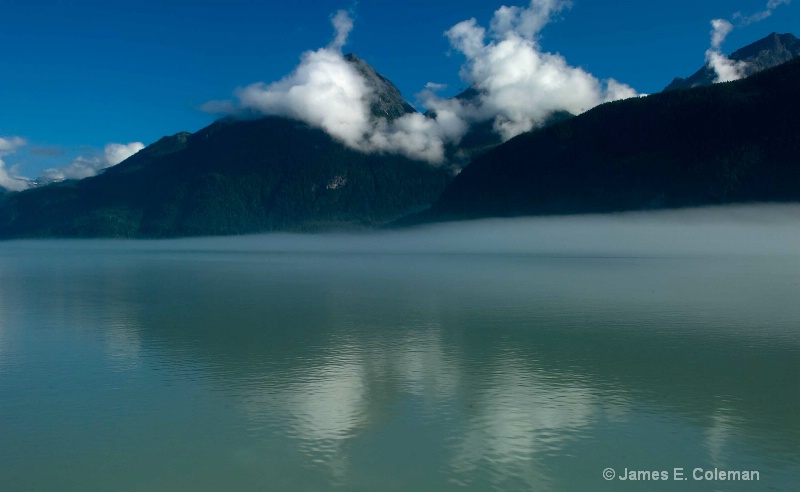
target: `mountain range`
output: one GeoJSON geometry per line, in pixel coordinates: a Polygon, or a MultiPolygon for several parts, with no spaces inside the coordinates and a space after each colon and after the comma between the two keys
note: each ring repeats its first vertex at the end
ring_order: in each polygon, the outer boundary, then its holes
{"type": "MultiPolygon", "coordinates": [[[[731,61],[744,63],[743,75],[746,77],[786,62],[800,56],[800,40],[791,34],[778,34],[774,32],[764,38],[733,52],[729,57],[731,61]]],[[[687,78],[676,77],[664,90],[666,91],[712,85],[717,77],[714,70],[706,65],[687,78]]]]}
{"type": "MultiPolygon", "coordinates": [[[[17,192],[0,192],[0,237],[165,237],[254,233],[279,230],[307,231],[361,228],[478,217],[622,211],[753,201],[800,201],[800,97],[796,89],[800,80],[800,60],[779,63],[797,55],[798,41],[794,36],[774,34],[732,54],[760,70],[741,81],[712,85],[705,68],[687,79],[676,79],[664,93],[604,104],[578,116],[557,111],[543,127],[502,143],[489,122],[474,125],[459,143],[445,149],[452,166],[436,166],[393,153],[362,153],[346,146],[323,131],[294,120],[278,117],[224,118],[195,133],[180,133],[164,138],[96,176],[77,181],[64,181],[17,192]]],[[[391,121],[416,111],[390,81],[354,55],[345,55],[372,91],[371,115],[391,121]]],[[[472,87],[455,97],[466,100],[480,96],[472,87]]]]}
{"type": "Polygon", "coordinates": [[[429,211],[417,217],[417,221],[446,220],[482,217],[605,212],[700,206],[713,204],[800,200],[800,94],[797,89],[800,78],[800,58],[741,80],[686,90],[674,91],[604,104],[583,114],[541,130],[521,135],[478,157],[457,176],[429,211]]]}

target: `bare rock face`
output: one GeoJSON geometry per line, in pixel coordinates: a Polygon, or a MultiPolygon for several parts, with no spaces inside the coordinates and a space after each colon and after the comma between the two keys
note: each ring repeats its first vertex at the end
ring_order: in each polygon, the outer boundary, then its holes
{"type": "Polygon", "coordinates": [[[352,53],[345,55],[344,58],[355,67],[358,72],[362,75],[373,92],[370,106],[372,115],[376,117],[383,117],[390,121],[409,113],[415,113],[416,111],[403,97],[397,87],[390,81],[377,72],[373,67],[352,53]]]}
{"type": "MultiPolygon", "coordinates": [[[[800,56],[800,40],[790,33],[784,34],[772,33],[766,37],[734,52],[729,57],[732,61],[745,62],[747,65],[744,73],[746,77],[758,72],[774,67],[800,56]]],[[[712,85],[717,75],[709,66],[705,66],[688,78],[676,78],[663,90],[666,91],[712,85]]]]}

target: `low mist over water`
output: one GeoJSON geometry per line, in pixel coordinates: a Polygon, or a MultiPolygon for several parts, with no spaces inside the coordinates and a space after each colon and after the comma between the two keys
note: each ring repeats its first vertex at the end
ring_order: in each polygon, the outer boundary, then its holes
{"type": "Polygon", "coordinates": [[[490,220],[356,234],[294,235],[287,234],[152,241],[14,241],[0,245],[0,490],[138,490],[676,490],[790,490],[800,478],[800,302],[800,207],[753,206],[642,214],[490,220]],[[697,481],[692,472],[701,470],[758,470],[759,482],[697,481]],[[603,478],[608,467],[618,476],[629,470],[668,470],[670,479],[635,483],[603,478]],[[673,469],[682,467],[688,480],[676,484],[673,469]]]}
{"type": "MultiPolygon", "coordinates": [[[[605,255],[662,256],[737,254],[776,255],[796,255],[800,241],[800,204],[713,207],[653,212],[635,212],[604,215],[564,216],[491,219],[445,223],[401,229],[355,233],[301,234],[278,233],[262,235],[131,242],[124,247],[166,250],[292,252],[378,253],[526,254],[573,256],[601,256],[605,255]]],[[[107,243],[118,249],[120,242],[77,242],[87,249],[104,248],[107,243]]]]}

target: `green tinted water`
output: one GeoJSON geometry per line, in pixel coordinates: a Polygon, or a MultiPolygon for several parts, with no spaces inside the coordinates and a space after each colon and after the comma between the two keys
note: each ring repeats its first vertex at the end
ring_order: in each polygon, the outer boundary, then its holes
{"type": "Polygon", "coordinates": [[[236,248],[238,239],[165,242],[16,242],[0,244],[0,490],[64,491],[373,490],[792,490],[800,478],[800,260],[797,256],[712,255],[591,257],[527,254],[412,254],[309,251],[294,253],[266,247],[268,236],[236,248]],[[691,474],[695,468],[759,471],[759,482],[695,481],[691,474]],[[645,483],[603,479],[602,471],[610,466],[618,475],[627,470],[669,471],[670,480],[645,483]],[[689,480],[676,485],[671,473],[681,467],[689,480]]]}

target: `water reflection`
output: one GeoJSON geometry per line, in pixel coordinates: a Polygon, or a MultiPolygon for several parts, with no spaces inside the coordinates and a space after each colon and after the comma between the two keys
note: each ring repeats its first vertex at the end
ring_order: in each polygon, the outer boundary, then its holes
{"type": "Polygon", "coordinates": [[[459,367],[453,357],[448,355],[444,348],[440,326],[433,324],[423,325],[421,327],[401,335],[399,341],[393,344],[393,351],[381,354],[383,362],[397,374],[396,378],[402,382],[402,390],[410,394],[421,397],[432,404],[436,402],[456,397],[460,387],[459,367]]]}
{"type": "Polygon", "coordinates": [[[470,476],[481,470],[492,470],[491,484],[498,489],[508,488],[510,484],[540,490],[553,478],[541,461],[542,455],[557,453],[566,440],[581,437],[581,429],[591,424],[597,413],[599,403],[589,389],[578,384],[558,383],[557,378],[539,371],[531,370],[519,360],[506,359],[495,368],[493,376],[485,381],[477,392],[465,426],[465,435],[457,442],[451,465],[456,482],[466,486],[470,476]]]}
{"type": "Polygon", "coordinates": [[[387,339],[387,327],[372,324],[360,325],[348,315],[341,322],[351,330],[361,330],[364,325],[375,331],[358,339],[351,337],[335,337],[314,358],[300,357],[291,369],[272,373],[262,379],[248,381],[240,395],[247,418],[252,420],[253,428],[286,434],[315,465],[323,467],[337,480],[345,484],[350,460],[347,451],[347,441],[356,439],[388,418],[396,411],[395,405],[404,399],[419,398],[422,406],[420,416],[429,419],[440,419],[444,404],[458,396],[458,368],[451,365],[442,348],[441,337],[435,325],[398,327],[387,339]]]}
{"type": "MultiPolygon", "coordinates": [[[[796,262],[771,259],[651,259],[361,255],[341,255],[144,250],[138,245],[91,256],[54,256],[43,265],[42,256],[21,254],[0,285],[0,309],[11,304],[20,308],[0,311],[0,359],[6,326],[14,326],[32,347],[51,336],[56,342],[48,353],[63,367],[83,368],[87,375],[115,371],[143,380],[141,390],[131,387],[128,399],[152,399],[158,411],[149,418],[186,420],[186,426],[159,425],[141,439],[171,443],[192,442],[192,459],[201,460],[208,476],[238,472],[240,477],[282,477],[281,489],[298,490],[337,486],[351,490],[401,489],[442,490],[463,488],[556,490],[603,488],[597,479],[604,466],[759,466],[778,488],[800,472],[799,357],[796,262]],[[641,450],[642,436],[660,436],[659,445],[641,450]],[[81,346],[80,364],[64,355],[81,346]]],[[[119,432],[136,434],[144,422],[127,416],[103,385],[121,387],[131,381],[106,374],[98,385],[75,386],[76,397],[100,402],[91,418],[119,432]]],[[[83,421],[66,407],[55,413],[66,429],[83,421]]],[[[155,462],[188,450],[176,444],[155,451],[155,462]]],[[[43,446],[49,437],[32,426],[26,438],[43,446]]],[[[10,397],[19,385],[0,381],[0,396],[10,397]]],[[[98,459],[104,454],[87,443],[83,452],[98,459]]],[[[22,400],[17,412],[36,416],[22,400]]],[[[36,359],[46,375],[48,360],[36,359]]]]}
{"type": "Polygon", "coordinates": [[[723,469],[727,469],[727,465],[725,455],[731,439],[731,434],[737,426],[730,416],[726,415],[726,411],[721,409],[712,416],[712,421],[706,432],[706,446],[708,450],[710,462],[716,467],[723,469]]]}
{"type": "Polygon", "coordinates": [[[324,361],[303,370],[277,376],[281,384],[267,384],[249,388],[246,393],[240,394],[247,417],[253,421],[255,428],[263,430],[263,424],[274,426],[269,430],[284,433],[296,443],[312,463],[320,464],[327,468],[333,477],[339,479],[345,476],[347,469],[347,458],[341,442],[357,436],[367,419],[367,403],[366,378],[361,361],[352,359],[352,355],[346,351],[338,354],[336,360],[324,361]]]}
{"type": "Polygon", "coordinates": [[[116,363],[116,366],[122,369],[133,369],[139,366],[141,349],[141,341],[138,330],[137,325],[124,318],[113,318],[106,324],[104,332],[105,349],[108,357],[116,363]]]}

